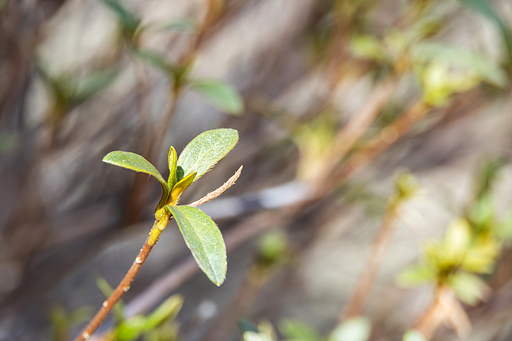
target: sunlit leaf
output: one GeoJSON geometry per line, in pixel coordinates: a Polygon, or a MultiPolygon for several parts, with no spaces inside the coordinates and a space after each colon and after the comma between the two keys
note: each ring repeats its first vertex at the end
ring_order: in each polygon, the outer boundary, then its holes
{"type": "Polygon", "coordinates": [[[157,179],[162,186],[164,193],[168,192],[167,182],[163,178],[156,168],[148,161],[140,155],[134,153],[121,151],[114,151],[109,153],[104,157],[102,161],[106,163],[125,168],[139,172],[145,173],[151,175],[157,179]]]}
{"type": "Polygon", "coordinates": [[[471,230],[468,222],[464,219],[457,219],[452,222],[448,227],[443,240],[443,247],[446,252],[448,259],[455,263],[462,261],[468,249],[471,237],[471,230]]]}
{"type": "Polygon", "coordinates": [[[196,172],[189,174],[175,184],[171,192],[170,200],[169,203],[171,206],[175,206],[177,204],[182,193],[193,183],[196,176],[196,172]]]}
{"type": "Polygon", "coordinates": [[[122,322],[116,327],[115,332],[115,340],[120,341],[133,341],[137,339],[141,336],[145,329],[146,322],[146,318],[142,315],[137,315],[127,320],[122,322]]]}
{"type": "Polygon", "coordinates": [[[282,259],[285,254],[287,250],[287,239],[286,234],[282,231],[272,231],[266,233],[258,239],[258,255],[264,260],[269,263],[273,263],[277,262],[282,259]]]}
{"type": "Polygon", "coordinates": [[[195,172],[197,173],[194,182],[198,179],[211,168],[231,150],[236,144],[238,140],[238,133],[236,130],[223,128],[223,129],[210,130],[202,133],[195,137],[184,149],[178,159],[178,171],[177,181],[181,180],[182,177],[195,172]]]}
{"type": "Polygon", "coordinates": [[[504,218],[500,221],[496,228],[496,236],[502,240],[505,240],[511,237],[512,237],[512,208],[511,206],[506,213],[504,218]]]}
{"type": "Polygon", "coordinates": [[[171,213],[177,222],[181,232],[189,249],[190,249],[197,263],[201,269],[213,283],[219,286],[224,282],[227,268],[226,253],[226,249],[222,235],[216,224],[212,221],[210,217],[197,208],[188,206],[179,206],[175,207],[167,205],[166,207],[171,213]]]}
{"type": "Polygon", "coordinates": [[[468,248],[460,267],[465,270],[480,273],[491,273],[494,269],[495,261],[500,251],[500,245],[494,238],[487,236],[482,236],[475,239],[470,248],[468,248]]]}
{"type": "Polygon", "coordinates": [[[422,43],[416,45],[413,50],[413,56],[415,60],[428,62],[434,60],[447,62],[451,64],[468,70],[477,75],[487,82],[496,86],[501,87],[505,86],[507,82],[507,77],[504,71],[498,66],[494,64],[487,58],[479,54],[464,49],[449,45],[430,43],[422,43]]]}
{"type": "Polygon", "coordinates": [[[154,311],[147,317],[146,321],[145,330],[151,330],[155,328],[163,322],[167,320],[173,320],[181,309],[184,301],[183,297],[179,295],[173,295],[165,301],[154,311]]]}
{"type": "Polygon", "coordinates": [[[436,277],[436,272],[431,268],[424,265],[422,265],[406,269],[400,273],[397,279],[398,284],[405,287],[412,287],[422,285],[431,281],[433,281],[436,277]]]}
{"type": "Polygon", "coordinates": [[[374,37],[369,35],[356,35],[351,38],[350,44],[350,50],[355,56],[369,59],[378,60],[376,61],[382,60],[386,58],[386,51],[381,41],[374,37]]]}
{"type": "Polygon", "coordinates": [[[450,287],[461,300],[470,305],[474,305],[482,299],[484,291],[486,287],[485,282],[479,277],[473,274],[467,272],[459,271],[448,278],[448,284],[450,287]]]}
{"type": "Polygon", "coordinates": [[[298,341],[316,341],[320,340],[320,336],[315,330],[306,324],[301,322],[287,319],[280,322],[279,331],[287,338],[291,340],[298,341]]]}
{"type": "Polygon", "coordinates": [[[176,175],[177,167],[177,154],[175,148],[171,146],[168,153],[168,165],[169,169],[168,186],[171,192],[173,188],[177,181],[177,173],[176,175]]]}
{"type": "Polygon", "coordinates": [[[419,332],[415,330],[410,330],[405,333],[403,338],[402,341],[427,341],[427,339],[419,332]]]}
{"type": "Polygon", "coordinates": [[[243,340],[246,341],[272,341],[272,339],[267,335],[261,333],[251,332],[253,331],[250,331],[243,333],[243,340]]]}
{"type": "Polygon", "coordinates": [[[369,321],[365,318],[361,317],[357,317],[349,320],[337,326],[332,332],[329,336],[328,341],[366,341],[369,339],[371,332],[371,325],[369,321]]]}
{"type": "Polygon", "coordinates": [[[202,79],[193,81],[190,85],[192,89],[200,93],[207,98],[210,102],[221,110],[231,114],[240,114],[243,112],[244,108],[243,100],[235,89],[229,85],[221,81],[212,79],[202,79]]]}

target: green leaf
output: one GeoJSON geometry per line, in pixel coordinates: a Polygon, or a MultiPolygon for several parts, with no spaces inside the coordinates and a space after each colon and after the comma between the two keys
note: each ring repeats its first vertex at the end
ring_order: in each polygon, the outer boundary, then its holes
{"type": "Polygon", "coordinates": [[[443,247],[446,252],[447,259],[455,264],[462,262],[465,255],[468,249],[471,238],[471,229],[469,223],[464,219],[457,219],[452,221],[448,227],[443,239],[443,247]]]}
{"type": "Polygon", "coordinates": [[[106,69],[95,73],[90,75],[86,78],[78,83],[76,87],[76,90],[72,99],[74,105],[77,105],[83,102],[112,83],[115,79],[118,73],[118,71],[114,69],[106,69]]]}
{"type": "Polygon", "coordinates": [[[479,277],[475,275],[465,272],[460,271],[449,277],[448,281],[448,285],[462,301],[470,305],[474,305],[482,299],[484,291],[486,287],[485,282],[479,277]]]}
{"type": "Polygon", "coordinates": [[[120,323],[116,328],[115,333],[115,340],[120,341],[132,341],[137,339],[141,336],[145,329],[146,322],[146,318],[142,315],[136,315],[129,319],[120,323]]]}
{"type": "Polygon", "coordinates": [[[507,82],[507,77],[505,73],[500,67],[495,65],[485,57],[479,54],[453,46],[433,43],[420,43],[414,47],[412,53],[415,60],[426,62],[434,60],[448,62],[453,65],[467,69],[476,74],[484,80],[489,83],[499,87],[504,87],[507,82]]]}
{"type": "Polygon", "coordinates": [[[246,341],[272,341],[271,337],[270,337],[267,335],[261,333],[257,333],[250,331],[243,333],[243,340],[246,341]]]}
{"type": "Polygon", "coordinates": [[[508,67],[511,68],[512,66],[512,34],[510,29],[502,18],[498,13],[493,6],[492,2],[485,0],[458,0],[463,4],[481,14],[489,19],[496,24],[503,38],[507,52],[508,56],[508,67]]]}
{"type": "Polygon", "coordinates": [[[164,195],[167,196],[169,191],[167,183],[162,176],[158,171],[151,163],[141,156],[137,154],[129,152],[119,151],[114,151],[109,153],[104,157],[102,161],[106,163],[125,168],[139,172],[145,173],[151,175],[157,179],[161,184],[164,195]]]}
{"type": "Polygon", "coordinates": [[[356,57],[360,57],[379,61],[386,58],[386,50],[381,41],[374,37],[369,35],[356,35],[351,38],[350,44],[350,50],[356,57]]]}
{"type": "Polygon", "coordinates": [[[279,329],[282,334],[287,338],[296,341],[316,341],[320,340],[320,336],[317,331],[312,328],[308,325],[304,323],[297,321],[285,319],[280,323],[279,329]]]}
{"type": "Polygon", "coordinates": [[[371,324],[366,318],[358,317],[348,320],[335,328],[329,336],[328,341],[366,341],[369,339],[371,332],[371,324]]]}
{"type": "Polygon", "coordinates": [[[168,183],[168,187],[171,192],[173,188],[177,181],[177,176],[176,172],[177,168],[177,154],[175,149],[172,145],[169,150],[168,157],[168,163],[170,174],[169,173],[168,183]]]}
{"type": "Polygon", "coordinates": [[[244,109],[243,100],[235,89],[229,85],[221,81],[212,79],[200,79],[191,83],[191,88],[197,91],[207,98],[211,103],[221,110],[231,114],[237,115],[242,113],[244,109]]]}
{"type": "Polygon", "coordinates": [[[403,341],[427,341],[427,339],[419,332],[415,330],[409,330],[404,334],[403,341]]]}
{"type": "Polygon", "coordinates": [[[154,311],[147,317],[145,326],[145,330],[151,330],[155,328],[167,320],[174,320],[177,315],[181,309],[184,301],[183,297],[179,295],[173,295],[165,301],[154,311]]]}
{"type": "Polygon", "coordinates": [[[196,25],[195,21],[191,18],[183,17],[185,18],[180,18],[174,19],[164,24],[160,24],[158,28],[155,29],[159,30],[173,30],[187,32],[194,32],[196,29],[196,25]]]}
{"type": "Polygon", "coordinates": [[[195,137],[184,149],[180,155],[177,162],[177,182],[187,175],[196,172],[197,174],[194,181],[198,179],[210,169],[230,151],[236,144],[238,140],[238,132],[233,129],[223,128],[204,132],[195,137]]]}
{"type": "Polygon", "coordinates": [[[174,206],[176,206],[182,193],[193,183],[196,176],[195,172],[188,175],[184,178],[174,185],[173,189],[172,189],[169,201],[169,205],[174,206]]]}
{"type": "Polygon", "coordinates": [[[123,28],[124,29],[129,32],[134,32],[140,24],[141,20],[134,14],[129,11],[124,7],[116,0],[103,0],[104,3],[115,13],[123,28]]]}
{"type": "Polygon", "coordinates": [[[432,281],[436,279],[436,275],[435,271],[431,268],[424,265],[421,265],[407,269],[406,269],[400,273],[397,279],[398,284],[405,287],[410,287],[422,285],[428,282],[432,281]]]}
{"type": "Polygon", "coordinates": [[[242,334],[249,331],[252,332],[259,333],[259,331],[257,327],[255,325],[248,321],[244,320],[240,320],[236,322],[242,334]]]}
{"type": "Polygon", "coordinates": [[[176,220],[187,245],[200,268],[215,285],[219,286],[224,282],[227,268],[226,253],[226,249],[222,235],[216,224],[212,220],[209,216],[197,208],[186,206],[173,207],[168,205],[164,206],[169,210],[176,220]]]}
{"type": "Polygon", "coordinates": [[[139,58],[164,72],[168,76],[175,79],[176,75],[179,71],[179,69],[177,66],[166,61],[164,57],[149,51],[146,51],[138,49],[133,51],[134,55],[139,58]]]}

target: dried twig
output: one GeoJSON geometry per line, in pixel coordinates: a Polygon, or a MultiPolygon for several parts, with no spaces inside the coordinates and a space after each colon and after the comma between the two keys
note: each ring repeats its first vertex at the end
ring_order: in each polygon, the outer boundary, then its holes
{"type": "Polygon", "coordinates": [[[240,175],[242,171],[243,167],[243,165],[241,165],[234,175],[229,178],[224,184],[215,190],[209,193],[200,199],[188,205],[188,206],[197,207],[210,201],[218,197],[219,196],[228,189],[236,182],[240,175]]]}

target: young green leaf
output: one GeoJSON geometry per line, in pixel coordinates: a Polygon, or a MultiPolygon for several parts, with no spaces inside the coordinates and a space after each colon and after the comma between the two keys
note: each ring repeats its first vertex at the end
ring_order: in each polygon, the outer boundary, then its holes
{"type": "Polygon", "coordinates": [[[398,284],[405,287],[412,287],[422,285],[428,282],[436,280],[436,273],[434,269],[425,265],[419,265],[414,267],[406,269],[399,274],[397,279],[398,284]]]}
{"type": "Polygon", "coordinates": [[[463,49],[448,45],[432,43],[420,43],[414,47],[412,53],[415,60],[420,61],[442,61],[461,68],[466,69],[472,73],[477,75],[485,81],[498,87],[504,87],[507,82],[507,77],[504,71],[498,66],[497,66],[487,58],[477,53],[463,49]]]}
{"type": "Polygon", "coordinates": [[[167,205],[166,207],[174,217],[178,225],[187,245],[200,268],[215,285],[220,286],[224,281],[227,269],[226,250],[222,235],[216,224],[212,221],[210,217],[197,208],[188,206],[179,206],[175,207],[167,205]]]}
{"type": "Polygon", "coordinates": [[[422,334],[415,330],[411,329],[404,334],[403,341],[427,341],[427,340],[422,334]]]}
{"type": "Polygon", "coordinates": [[[133,51],[134,55],[139,58],[164,72],[168,76],[174,79],[176,75],[179,71],[178,67],[166,61],[165,58],[152,52],[138,49],[133,51]]]}
{"type": "Polygon", "coordinates": [[[175,149],[172,145],[169,150],[168,157],[168,163],[170,174],[169,173],[168,184],[169,190],[173,191],[172,190],[177,181],[177,176],[176,172],[177,168],[177,154],[175,149]]]}
{"type": "Polygon", "coordinates": [[[285,319],[280,323],[279,330],[287,339],[298,341],[317,341],[321,339],[320,336],[315,329],[304,323],[293,320],[285,319]]]}
{"type": "Polygon", "coordinates": [[[479,277],[473,274],[466,272],[460,271],[450,276],[448,280],[448,284],[455,293],[459,299],[466,303],[470,305],[474,305],[480,301],[483,297],[486,289],[487,288],[485,282],[479,277]]]}
{"type": "Polygon", "coordinates": [[[197,80],[191,83],[191,88],[197,91],[206,97],[214,105],[221,110],[231,114],[237,115],[242,113],[244,109],[243,100],[235,89],[222,81],[210,79],[200,79],[202,80],[197,80]]]}
{"type": "Polygon", "coordinates": [[[328,341],[366,341],[369,339],[371,332],[371,324],[366,318],[360,317],[350,319],[336,327],[329,336],[328,341]]]}
{"type": "Polygon", "coordinates": [[[166,196],[169,191],[167,183],[162,176],[154,166],[148,161],[141,156],[137,154],[129,152],[119,151],[114,151],[109,153],[104,157],[102,161],[106,163],[125,168],[139,172],[145,173],[151,175],[157,179],[160,183],[163,191],[166,196]]]}
{"type": "Polygon", "coordinates": [[[188,175],[175,184],[171,192],[170,199],[168,204],[172,206],[176,206],[182,193],[193,183],[196,176],[195,172],[188,175]]]}
{"type": "Polygon", "coordinates": [[[173,320],[181,309],[184,301],[183,297],[179,295],[173,295],[165,301],[153,312],[147,317],[145,326],[145,330],[151,330],[155,328],[163,322],[167,320],[173,320]]]}
{"type": "Polygon", "coordinates": [[[195,137],[184,149],[178,159],[177,180],[180,181],[183,176],[196,172],[197,173],[194,182],[210,169],[232,149],[236,144],[238,140],[238,133],[235,129],[220,129],[210,130],[202,133],[195,137]]]}
{"type": "Polygon", "coordinates": [[[137,16],[129,11],[124,7],[116,0],[102,0],[116,15],[124,30],[134,33],[141,21],[137,16]]]}
{"type": "Polygon", "coordinates": [[[116,328],[115,333],[115,340],[120,341],[132,341],[136,340],[141,336],[145,329],[146,322],[146,318],[142,315],[136,315],[129,319],[120,323],[116,328]]]}

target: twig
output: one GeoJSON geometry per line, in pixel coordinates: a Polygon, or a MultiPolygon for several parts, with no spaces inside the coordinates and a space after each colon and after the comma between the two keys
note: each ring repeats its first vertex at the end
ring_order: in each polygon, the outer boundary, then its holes
{"type": "Polygon", "coordinates": [[[200,199],[188,205],[188,206],[197,207],[210,201],[218,197],[219,196],[228,189],[236,182],[240,175],[242,171],[243,167],[243,165],[241,165],[234,175],[229,178],[224,184],[215,190],[209,193],[200,199]]]}
{"type": "MultiPolygon", "coordinates": [[[[166,217],[155,221],[151,229],[148,237],[143,247],[134,261],[132,265],[120,283],[108,299],[104,301],[102,306],[93,318],[74,341],[81,341],[88,340],[95,331],[96,331],[119,300],[129,289],[133,281],[137,275],[152,249],[158,240],[161,233],[167,225],[171,217],[166,217]]],[[[198,207],[202,204],[212,200],[219,196],[234,184],[239,177],[244,166],[241,166],[233,176],[225,182],[222,186],[193,203],[190,206],[198,207]]]]}
{"type": "Polygon", "coordinates": [[[414,325],[414,329],[421,333],[425,338],[427,340],[431,340],[440,326],[444,323],[448,323],[452,325],[461,339],[466,339],[471,329],[471,323],[465,311],[461,306],[452,290],[445,286],[441,285],[436,289],[435,298],[432,304],[418,320],[414,325]]]}
{"type": "Polygon", "coordinates": [[[129,289],[134,279],[140,270],[156,242],[158,241],[159,235],[163,229],[167,224],[168,218],[167,221],[155,221],[147,240],[130,268],[120,283],[108,299],[104,301],[100,309],[89,323],[74,341],[81,341],[88,340],[95,331],[96,331],[119,300],[129,289]]]}
{"type": "Polygon", "coordinates": [[[394,234],[396,217],[398,208],[395,207],[390,209],[386,215],[382,224],[379,229],[377,236],[372,245],[371,251],[362,273],[356,285],[355,290],[350,299],[344,313],[339,317],[339,322],[361,315],[370,293],[378,273],[380,266],[394,234]]]}

